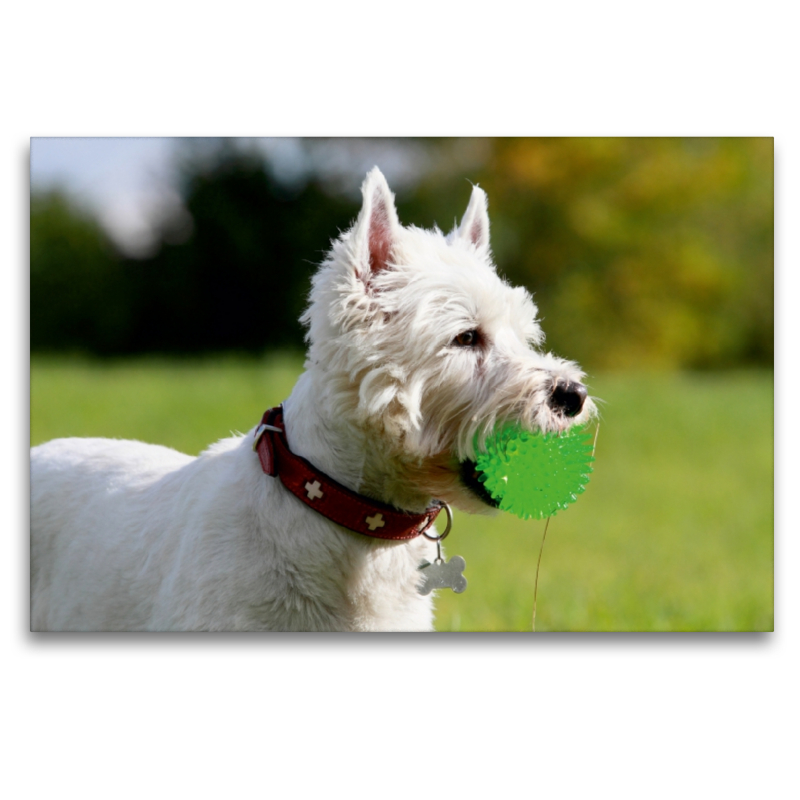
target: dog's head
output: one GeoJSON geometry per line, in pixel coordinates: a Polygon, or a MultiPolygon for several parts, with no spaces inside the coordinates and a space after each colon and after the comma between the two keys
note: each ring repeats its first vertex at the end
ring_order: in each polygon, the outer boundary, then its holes
{"type": "Polygon", "coordinates": [[[497,425],[512,420],[531,430],[561,431],[586,420],[596,412],[576,365],[538,350],[544,339],[533,300],[525,289],[508,285],[497,273],[491,257],[486,193],[475,186],[462,222],[446,237],[439,231],[400,226],[392,193],[377,167],[369,173],[362,187],[363,205],[354,226],[337,240],[313,281],[310,304],[302,320],[308,326],[309,365],[319,374],[320,399],[334,415],[362,428],[394,465],[403,464],[400,473],[434,496],[474,511],[489,501],[471,475],[476,443],[497,425]]]}

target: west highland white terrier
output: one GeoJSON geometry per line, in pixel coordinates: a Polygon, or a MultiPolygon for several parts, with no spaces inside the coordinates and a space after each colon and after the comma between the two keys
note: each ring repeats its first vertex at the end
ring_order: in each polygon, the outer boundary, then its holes
{"type": "Polygon", "coordinates": [[[495,505],[474,474],[475,440],[505,421],[518,421],[530,430],[563,431],[596,413],[576,365],[536,349],[543,341],[535,304],[526,290],[509,286],[497,275],[490,254],[486,195],[475,186],[463,220],[450,234],[401,226],[385,176],[375,167],[363,183],[363,204],[355,225],[335,242],[314,278],[305,322],[309,348],[304,372],[283,406],[269,410],[249,434],[221,440],[195,458],[161,446],[107,439],[58,439],[31,449],[31,622],[33,630],[114,631],[263,630],[424,631],[433,629],[432,587],[448,585],[458,591],[465,585],[458,566],[450,577],[425,575],[432,565],[447,566],[438,556],[434,518],[447,503],[475,513],[495,505]]]}

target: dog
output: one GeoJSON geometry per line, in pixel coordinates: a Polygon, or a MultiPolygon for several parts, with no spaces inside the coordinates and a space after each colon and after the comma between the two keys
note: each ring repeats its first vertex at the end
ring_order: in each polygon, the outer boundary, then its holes
{"type": "Polygon", "coordinates": [[[434,593],[422,589],[424,568],[441,563],[435,517],[452,504],[469,512],[486,512],[496,505],[475,474],[476,445],[498,424],[515,420],[531,430],[564,431],[597,413],[577,365],[538,350],[544,339],[532,298],[524,288],[513,288],[498,276],[491,257],[486,194],[475,185],[463,219],[450,234],[400,225],[389,184],[376,166],[362,183],[363,204],[353,227],[337,238],[313,279],[308,307],[301,319],[307,329],[308,352],[303,373],[283,406],[269,410],[249,433],[221,440],[194,458],[164,447],[132,441],[68,438],[48,442],[31,450],[31,626],[33,630],[98,631],[432,631],[434,593]]]}

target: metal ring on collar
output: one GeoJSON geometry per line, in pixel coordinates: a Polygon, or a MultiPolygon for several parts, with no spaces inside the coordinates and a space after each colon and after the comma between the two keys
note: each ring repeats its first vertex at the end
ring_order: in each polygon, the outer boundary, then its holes
{"type": "Polygon", "coordinates": [[[431,541],[441,541],[448,535],[452,528],[453,518],[452,512],[448,504],[444,501],[440,501],[447,515],[447,521],[445,529],[440,535],[436,536],[429,535],[426,530],[421,534],[431,541]]]}
{"type": "Polygon", "coordinates": [[[252,447],[253,451],[256,451],[260,439],[267,430],[282,433],[284,429],[264,423],[261,423],[256,430],[252,447]]]}

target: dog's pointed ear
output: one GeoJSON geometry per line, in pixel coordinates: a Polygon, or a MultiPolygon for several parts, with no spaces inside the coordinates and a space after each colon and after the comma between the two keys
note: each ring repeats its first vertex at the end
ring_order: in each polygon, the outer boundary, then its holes
{"type": "Polygon", "coordinates": [[[371,277],[387,267],[391,261],[392,252],[400,226],[395,206],[394,196],[390,190],[385,178],[378,168],[374,167],[368,174],[362,186],[363,204],[352,232],[352,237],[357,273],[364,283],[368,283],[371,277]]]}
{"type": "Polygon", "coordinates": [[[486,193],[479,186],[473,186],[472,194],[468,206],[456,233],[457,237],[473,244],[481,254],[487,254],[489,249],[489,230],[488,205],[486,193]]]}

